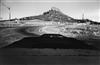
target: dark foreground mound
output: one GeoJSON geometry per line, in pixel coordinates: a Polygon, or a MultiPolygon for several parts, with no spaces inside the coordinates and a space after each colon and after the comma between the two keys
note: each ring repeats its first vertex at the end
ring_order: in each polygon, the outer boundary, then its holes
{"type": "Polygon", "coordinates": [[[100,62],[100,52],[94,50],[98,49],[93,46],[87,45],[86,46],[85,42],[77,40],[72,38],[68,38],[58,35],[44,35],[40,37],[36,37],[24,38],[24,39],[14,43],[4,48],[0,49],[0,59],[1,57],[0,61],[1,65],[3,64],[3,65],[7,64],[11,65],[14,64],[12,65],[19,64],[40,64],[38,65],[45,64],[59,64],[63,65],[61,64],[76,65],[98,65],[100,64],[99,60],[100,62]]]}
{"type": "Polygon", "coordinates": [[[77,40],[73,38],[69,38],[58,35],[52,34],[48,34],[44,35],[40,37],[33,37],[25,38],[10,45],[5,47],[6,48],[12,48],[16,47],[21,48],[50,48],[57,49],[55,48],[64,49],[84,49],[97,50],[97,48],[92,45],[88,45],[84,43],[86,42],[78,40],[77,40]]]}

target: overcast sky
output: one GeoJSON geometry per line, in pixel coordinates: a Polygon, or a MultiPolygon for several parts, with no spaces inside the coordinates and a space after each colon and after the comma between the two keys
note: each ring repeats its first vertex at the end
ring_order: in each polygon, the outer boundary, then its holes
{"type": "Polygon", "coordinates": [[[77,19],[81,19],[82,17],[83,12],[85,17],[85,18],[92,19],[90,20],[99,21],[100,23],[100,15],[99,17],[100,13],[100,0],[1,0],[1,3],[4,3],[6,6],[3,6],[5,5],[0,4],[0,17],[4,18],[2,19],[7,19],[9,18],[8,15],[9,12],[7,8],[5,7],[8,6],[9,7],[11,8],[12,18],[19,18],[29,16],[33,16],[41,14],[44,12],[48,11],[51,7],[55,7],[59,8],[62,12],[69,16],[77,19]]]}

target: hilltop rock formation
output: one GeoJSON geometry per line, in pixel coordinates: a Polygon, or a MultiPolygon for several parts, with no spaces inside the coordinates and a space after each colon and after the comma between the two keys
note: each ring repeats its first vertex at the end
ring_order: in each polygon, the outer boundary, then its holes
{"type": "Polygon", "coordinates": [[[45,21],[49,21],[60,22],[75,22],[76,20],[71,17],[68,16],[64,14],[60,11],[61,10],[55,7],[52,7],[49,11],[45,12],[41,15],[35,16],[26,17],[19,19],[22,20],[32,20],[37,19],[45,21]]]}

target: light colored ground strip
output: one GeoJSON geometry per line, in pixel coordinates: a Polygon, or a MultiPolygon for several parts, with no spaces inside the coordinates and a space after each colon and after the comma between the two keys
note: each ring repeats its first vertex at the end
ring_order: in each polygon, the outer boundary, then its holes
{"type": "Polygon", "coordinates": [[[74,37],[74,38],[78,36],[79,35],[74,34],[69,32],[70,33],[62,33],[64,32],[60,33],[62,35],[68,37],[74,37]]]}
{"type": "Polygon", "coordinates": [[[28,26],[45,26],[46,25],[51,26],[54,25],[52,26],[57,25],[65,25],[60,23],[60,22],[49,21],[37,20],[26,20],[24,21],[10,21],[4,22],[0,22],[0,27],[15,27],[28,26]]]}
{"type": "Polygon", "coordinates": [[[39,30],[39,31],[45,34],[60,34],[67,37],[76,37],[77,35],[70,32],[61,27],[53,26],[46,26],[42,28],[39,30]],[[66,33],[63,31],[68,31],[66,33]]]}
{"type": "Polygon", "coordinates": [[[45,27],[44,27],[40,30],[45,33],[55,34],[59,34],[60,33],[60,29],[54,26],[47,26],[45,27]]]}
{"type": "Polygon", "coordinates": [[[28,34],[29,33],[33,33],[34,34],[41,35],[45,33],[41,31],[41,30],[43,26],[39,26],[41,27],[34,28],[36,29],[32,28],[27,29],[28,34]]]}

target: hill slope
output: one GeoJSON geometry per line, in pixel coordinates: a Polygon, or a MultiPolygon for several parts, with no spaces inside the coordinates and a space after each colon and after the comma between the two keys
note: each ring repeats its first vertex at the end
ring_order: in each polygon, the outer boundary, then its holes
{"type": "Polygon", "coordinates": [[[50,8],[52,9],[48,11],[43,13],[42,15],[34,16],[26,17],[19,19],[22,20],[32,20],[37,19],[46,21],[50,21],[61,22],[74,22],[76,20],[64,14],[57,8],[53,7],[54,8],[50,8]]]}

